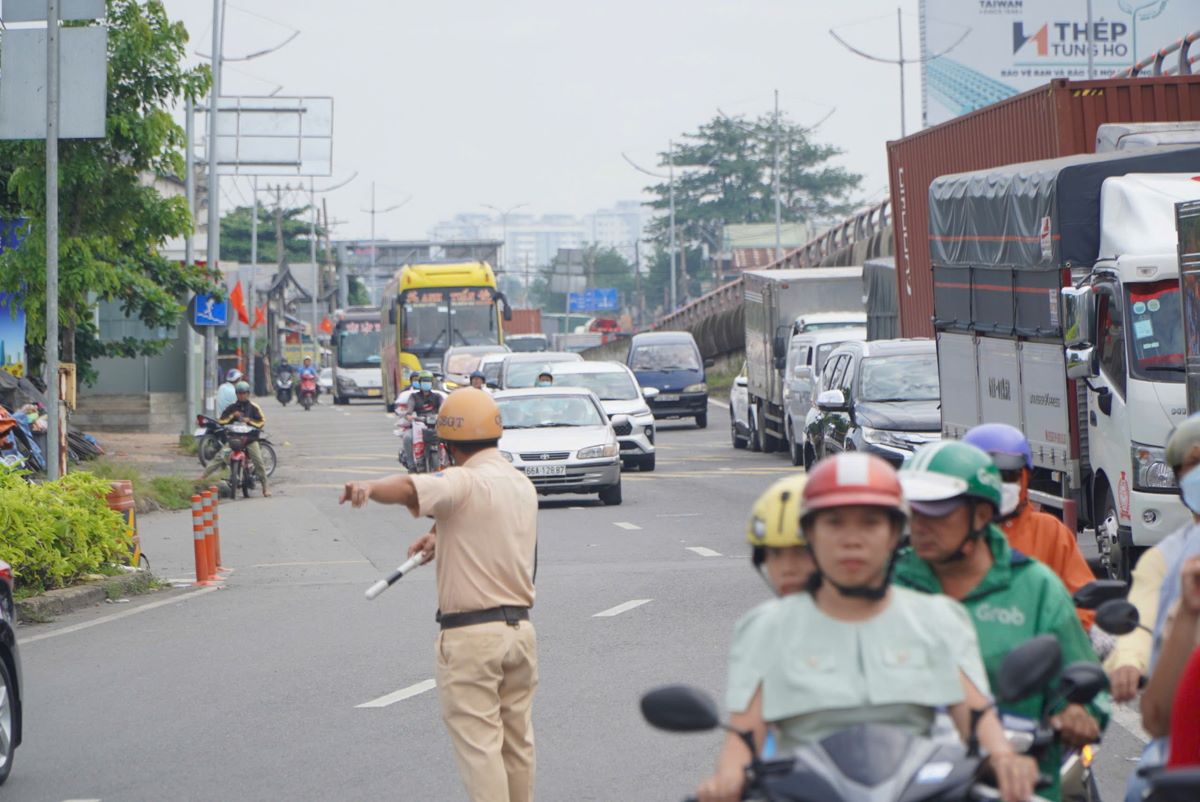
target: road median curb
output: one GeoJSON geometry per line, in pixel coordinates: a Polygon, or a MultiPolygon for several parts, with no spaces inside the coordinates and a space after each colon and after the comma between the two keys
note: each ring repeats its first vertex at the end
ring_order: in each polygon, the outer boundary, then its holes
{"type": "Polygon", "coordinates": [[[44,623],[56,617],[103,603],[107,600],[148,593],[158,588],[159,580],[146,570],[84,583],[66,588],[52,590],[38,596],[16,601],[15,606],[20,623],[44,623]]]}

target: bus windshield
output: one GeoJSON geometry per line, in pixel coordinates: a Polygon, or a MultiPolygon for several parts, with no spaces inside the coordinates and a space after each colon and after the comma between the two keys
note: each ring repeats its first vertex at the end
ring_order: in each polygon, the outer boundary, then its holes
{"type": "Polygon", "coordinates": [[[1127,284],[1131,359],[1130,370],[1134,377],[1145,380],[1163,382],[1183,382],[1185,378],[1184,335],[1179,281],[1175,278],[1162,281],[1138,284],[1127,284]]]}
{"type": "Polygon", "coordinates": [[[406,291],[403,296],[403,347],[405,351],[426,359],[442,354],[449,346],[499,344],[500,338],[496,316],[493,291],[487,288],[468,288],[458,289],[433,288],[406,291]]]}
{"type": "Polygon", "coordinates": [[[342,321],[337,324],[336,337],[336,363],[338,367],[349,368],[378,367],[381,361],[380,353],[381,323],[377,320],[370,321],[342,321]]]}

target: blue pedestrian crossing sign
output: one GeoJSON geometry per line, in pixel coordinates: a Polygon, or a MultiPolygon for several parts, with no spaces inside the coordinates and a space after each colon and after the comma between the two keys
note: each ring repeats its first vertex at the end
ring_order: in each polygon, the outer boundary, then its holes
{"type": "Polygon", "coordinates": [[[193,323],[195,327],[214,326],[222,327],[228,325],[228,305],[226,301],[217,299],[214,295],[199,294],[195,296],[193,323]]]}

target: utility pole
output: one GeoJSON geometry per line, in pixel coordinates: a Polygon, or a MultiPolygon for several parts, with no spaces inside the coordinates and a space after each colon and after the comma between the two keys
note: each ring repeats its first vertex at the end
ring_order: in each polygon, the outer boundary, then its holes
{"type": "Polygon", "coordinates": [[[376,194],[375,181],[371,182],[371,205],[369,209],[360,210],[370,214],[371,226],[370,231],[371,245],[369,257],[371,287],[372,293],[372,302],[374,302],[374,291],[376,287],[376,279],[375,275],[376,263],[376,215],[385,214],[400,208],[413,199],[411,195],[399,203],[383,209],[378,209],[376,205],[376,194]]]}
{"type": "Polygon", "coordinates": [[[898,50],[899,84],[899,88],[901,119],[901,136],[906,137],[905,79],[904,72],[905,60],[904,58],[903,41],[902,13],[900,8],[897,8],[898,50]]]}
{"type": "Polygon", "coordinates": [[[59,0],[47,0],[47,69],[45,158],[46,168],[46,323],[45,358],[48,413],[46,466],[48,480],[57,480],[65,469],[65,455],[62,447],[63,425],[60,392],[58,285],[59,204],[58,191],[59,152],[58,148],[59,110],[59,0]]]}
{"type": "Polygon", "coordinates": [[[256,284],[258,257],[258,193],[257,176],[253,176],[252,181],[252,208],[251,231],[251,275],[249,292],[250,314],[251,322],[249,332],[249,360],[247,373],[252,393],[255,392],[255,364],[256,334],[254,328],[256,317],[256,284]]]}
{"type": "MultiPolygon", "coordinates": [[[[189,217],[189,223],[184,242],[186,266],[190,269],[195,264],[194,241],[194,228],[196,220],[196,203],[194,143],[195,131],[195,100],[189,95],[186,100],[185,113],[185,136],[186,142],[185,165],[185,194],[189,217]]],[[[183,429],[183,434],[190,434],[197,412],[194,393],[195,377],[194,355],[196,335],[191,321],[185,321],[185,346],[186,350],[185,367],[185,419],[183,429]]]]}
{"type": "MultiPolygon", "coordinates": [[[[281,273],[286,257],[283,232],[282,186],[277,184],[275,189],[276,199],[274,222],[277,256],[277,276],[281,273]]],[[[280,328],[286,328],[285,308],[282,290],[277,295],[277,326],[270,334],[270,351],[277,353],[282,357],[282,350],[278,332],[280,328]]]]}
{"type": "Polygon", "coordinates": [[[775,216],[775,258],[777,262],[783,259],[781,240],[781,200],[780,177],[780,125],[779,102],[779,90],[774,89],[774,117],[773,121],[774,143],[774,163],[773,172],[775,216]]]}
{"type": "Polygon", "coordinates": [[[676,215],[674,165],[674,143],[672,138],[669,142],[669,198],[670,214],[669,229],[670,275],[670,311],[674,312],[678,306],[677,302],[676,255],[677,246],[676,241],[676,215]]]}
{"type": "MultiPolygon", "coordinates": [[[[324,233],[325,269],[328,270],[330,266],[335,266],[332,250],[331,239],[331,227],[327,205],[327,198],[322,198],[322,210],[324,233]]],[[[339,290],[339,294],[337,308],[343,308],[349,305],[347,299],[340,294],[341,284],[340,279],[337,284],[339,290]]]]}
{"type": "Polygon", "coordinates": [[[319,368],[323,366],[319,341],[318,299],[321,293],[321,277],[317,262],[316,239],[317,217],[317,210],[315,202],[315,179],[310,176],[310,259],[312,268],[313,290],[311,312],[311,318],[313,345],[315,350],[314,363],[319,368]]]}
{"type": "MultiPolygon", "coordinates": [[[[222,0],[213,0],[212,51],[212,82],[207,122],[208,130],[206,149],[208,180],[207,192],[208,210],[207,240],[206,255],[208,268],[219,271],[220,248],[219,185],[219,155],[217,146],[220,87],[222,67],[222,0]]],[[[215,417],[215,379],[217,360],[217,337],[214,327],[208,326],[205,331],[205,365],[203,382],[204,392],[204,406],[208,415],[215,417]]]]}

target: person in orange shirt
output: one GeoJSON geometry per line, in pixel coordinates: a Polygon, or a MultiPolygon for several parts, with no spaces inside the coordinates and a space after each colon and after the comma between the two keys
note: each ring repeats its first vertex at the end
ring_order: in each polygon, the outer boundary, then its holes
{"type": "MultiPolygon", "coordinates": [[[[968,431],[963,440],[987,452],[993,459],[1003,478],[1002,506],[997,522],[1008,540],[1011,547],[1045,564],[1058,575],[1071,594],[1096,578],[1079,548],[1075,534],[1053,515],[1040,511],[1029,499],[1029,486],[1033,466],[1031,446],[1023,433],[1013,426],[999,423],[990,423],[977,426],[968,431]]],[[[1090,632],[1094,618],[1094,611],[1077,609],[1077,614],[1085,629],[1090,632]]]]}

